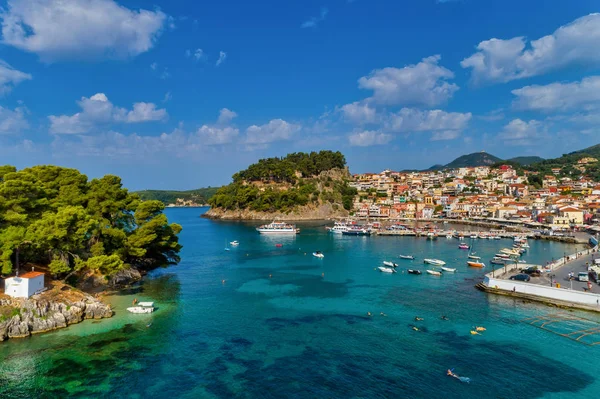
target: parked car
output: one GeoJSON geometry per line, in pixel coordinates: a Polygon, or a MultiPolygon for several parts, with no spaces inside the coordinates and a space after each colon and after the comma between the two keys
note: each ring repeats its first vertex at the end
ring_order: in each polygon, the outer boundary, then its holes
{"type": "Polygon", "coordinates": [[[530,281],[530,276],[527,274],[516,274],[518,275],[514,275],[509,278],[510,280],[523,281],[527,282],[530,281]]]}
{"type": "Polygon", "coordinates": [[[528,267],[530,268],[522,269],[521,272],[530,276],[531,277],[540,277],[541,275],[541,274],[540,270],[536,267],[528,267]]]}
{"type": "Polygon", "coordinates": [[[589,280],[588,272],[579,272],[578,275],[578,281],[583,282],[588,282],[589,280]]]}

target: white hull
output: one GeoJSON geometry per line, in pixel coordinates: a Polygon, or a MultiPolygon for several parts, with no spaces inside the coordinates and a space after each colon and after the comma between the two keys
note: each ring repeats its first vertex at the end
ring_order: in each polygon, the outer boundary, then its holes
{"type": "Polygon", "coordinates": [[[383,263],[385,266],[392,267],[397,267],[398,265],[392,262],[388,261],[383,261],[383,263]]]}
{"type": "Polygon", "coordinates": [[[384,273],[395,273],[395,270],[393,268],[383,267],[378,267],[379,270],[384,273]]]}
{"type": "Polygon", "coordinates": [[[313,256],[319,258],[324,258],[324,254],[320,253],[313,253],[313,256]]]}
{"type": "Polygon", "coordinates": [[[442,270],[448,272],[455,272],[456,270],[456,268],[453,268],[441,267],[442,270]]]}
{"type": "Polygon", "coordinates": [[[144,314],[151,313],[155,310],[154,309],[153,307],[145,307],[139,306],[136,306],[132,307],[128,307],[127,310],[132,313],[139,314],[144,314]]]}
{"type": "Polygon", "coordinates": [[[445,262],[440,260],[434,259],[424,259],[424,263],[425,263],[437,266],[443,266],[447,263],[445,262]]]}
{"type": "Polygon", "coordinates": [[[293,234],[297,234],[297,230],[279,229],[257,229],[257,231],[261,234],[269,234],[273,235],[278,234],[286,234],[290,235],[293,234]]]}
{"type": "Polygon", "coordinates": [[[442,275],[442,273],[437,271],[431,270],[426,270],[427,273],[431,275],[440,276],[442,275]]]}

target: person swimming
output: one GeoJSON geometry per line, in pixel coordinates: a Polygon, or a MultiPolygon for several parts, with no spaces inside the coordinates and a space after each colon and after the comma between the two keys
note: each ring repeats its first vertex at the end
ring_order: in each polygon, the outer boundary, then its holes
{"type": "Polygon", "coordinates": [[[470,378],[466,377],[462,377],[458,375],[453,372],[453,369],[448,369],[447,372],[447,376],[450,376],[457,379],[462,382],[470,383],[470,378]]]}

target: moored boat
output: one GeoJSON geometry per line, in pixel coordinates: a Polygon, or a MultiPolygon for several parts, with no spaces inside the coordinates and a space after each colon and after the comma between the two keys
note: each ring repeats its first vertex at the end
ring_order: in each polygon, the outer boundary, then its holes
{"type": "Polygon", "coordinates": [[[438,271],[432,270],[428,270],[430,269],[426,270],[427,273],[431,275],[440,276],[442,275],[442,273],[438,271]]]}
{"type": "Polygon", "coordinates": [[[267,225],[263,225],[255,229],[261,234],[299,234],[299,229],[294,225],[282,222],[275,222],[275,221],[267,225]]]}
{"type": "Polygon", "coordinates": [[[127,308],[127,311],[137,314],[143,314],[152,313],[155,309],[153,305],[153,302],[138,302],[136,306],[130,307],[127,308]]]}
{"type": "Polygon", "coordinates": [[[344,231],[342,231],[343,236],[344,235],[361,236],[367,236],[371,235],[371,231],[367,229],[360,226],[353,225],[349,227],[344,231]]]}
{"type": "Polygon", "coordinates": [[[438,259],[424,259],[424,263],[425,263],[437,266],[443,266],[447,263],[443,261],[438,259]]]}
{"type": "Polygon", "coordinates": [[[395,263],[388,261],[383,261],[383,264],[386,266],[392,267],[396,267],[399,266],[395,263]]]}
{"type": "Polygon", "coordinates": [[[491,265],[492,264],[499,265],[504,265],[506,264],[505,259],[498,257],[494,257],[494,258],[490,260],[491,265]]]}
{"type": "Polygon", "coordinates": [[[384,273],[396,273],[395,269],[387,267],[378,267],[379,271],[380,271],[384,273]]]}
{"type": "Polygon", "coordinates": [[[481,262],[475,261],[467,261],[467,265],[471,267],[480,268],[484,268],[485,266],[485,264],[481,262]]]}
{"type": "Polygon", "coordinates": [[[343,232],[348,230],[350,226],[348,223],[342,222],[335,222],[333,227],[329,227],[326,229],[328,229],[330,233],[338,234],[342,234],[343,232]]]}
{"type": "Polygon", "coordinates": [[[470,248],[468,244],[464,243],[460,243],[458,247],[460,249],[468,249],[470,248]]]}
{"type": "Polygon", "coordinates": [[[239,242],[236,240],[232,241],[230,243],[231,246],[239,246],[239,242]]]}
{"type": "Polygon", "coordinates": [[[441,266],[442,271],[451,272],[456,272],[456,268],[442,267],[441,266]]]}
{"type": "Polygon", "coordinates": [[[412,255],[399,255],[399,258],[409,260],[413,260],[416,258],[412,255]]]}
{"type": "Polygon", "coordinates": [[[407,269],[407,273],[411,274],[420,275],[423,273],[419,270],[413,269],[407,269]]]}
{"type": "Polygon", "coordinates": [[[319,258],[324,258],[324,254],[319,251],[317,251],[312,253],[313,256],[319,258]]]}
{"type": "Polygon", "coordinates": [[[481,258],[482,257],[472,254],[471,254],[467,256],[469,257],[467,258],[475,260],[480,260],[481,258]]]}

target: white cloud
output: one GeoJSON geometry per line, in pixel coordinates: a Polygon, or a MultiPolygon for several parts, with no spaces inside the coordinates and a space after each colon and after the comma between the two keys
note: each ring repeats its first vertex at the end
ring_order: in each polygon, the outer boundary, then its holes
{"type": "Polygon", "coordinates": [[[354,133],[349,136],[349,141],[352,146],[360,146],[362,147],[378,145],[383,145],[389,143],[392,139],[392,135],[383,133],[378,131],[363,131],[354,133]]]}
{"type": "Polygon", "coordinates": [[[268,123],[260,126],[254,125],[251,126],[246,129],[246,143],[251,144],[266,144],[278,141],[282,141],[291,139],[293,135],[301,129],[300,125],[289,123],[281,119],[274,119],[268,123]]]}
{"type": "Polygon", "coordinates": [[[15,134],[29,127],[29,123],[27,122],[26,117],[27,110],[23,107],[18,107],[13,110],[0,106],[0,134],[15,134]]]}
{"type": "Polygon", "coordinates": [[[157,62],[153,62],[150,66],[150,67],[152,70],[156,70],[158,66],[157,62]]]}
{"type": "Polygon", "coordinates": [[[222,64],[226,59],[227,57],[227,53],[223,52],[225,51],[220,51],[219,53],[219,57],[215,65],[218,66],[222,64]]]}
{"type": "Polygon", "coordinates": [[[449,130],[445,131],[440,131],[434,132],[430,140],[433,141],[452,140],[458,138],[460,135],[460,131],[456,130],[449,130]]]}
{"type": "Polygon", "coordinates": [[[373,123],[377,121],[377,113],[375,108],[371,107],[368,103],[364,102],[355,102],[342,106],[340,109],[345,119],[355,124],[362,124],[373,123]]]}
{"type": "Polygon", "coordinates": [[[512,145],[529,145],[534,144],[537,140],[541,138],[545,130],[545,129],[542,123],[536,120],[531,120],[527,122],[517,118],[508,123],[498,135],[498,138],[502,140],[505,144],[512,145]]]}
{"type": "Polygon", "coordinates": [[[163,103],[167,103],[168,102],[172,99],[172,95],[170,91],[168,92],[166,92],[162,101],[163,103]]]}
{"type": "Polygon", "coordinates": [[[548,112],[559,111],[563,111],[575,109],[588,109],[597,108],[600,103],[600,76],[591,76],[583,79],[579,82],[563,83],[554,83],[542,86],[538,85],[526,86],[520,89],[513,90],[512,92],[517,98],[513,103],[514,107],[521,110],[528,110],[548,112]]]}
{"type": "Polygon", "coordinates": [[[301,24],[301,28],[315,28],[320,22],[324,21],[328,13],[328,9],[326,8],[322,8],[320,13],[319,16],[309,18],[309,19],[301,24]]]}
{"type": "Polygon", "coordinates": [[[468,123],[472,117],[472,113],[465,113],[447,112],[440,110],[420,110],[412,108],[403,108],[398,112],[390,115],[390,118],[385,127],[392,131],[401,133],[406,132],[435,131],[462,130],[467,127],[468,123]]]}
{"type": "Polygon", "coordinates": [[[434,106],[446,102],[460,88],[455,84],[445,81],[455,76],[451,71],[438,65],[440,58],[439,54],[423,59],[420,63],[402,68],[389,67],[372,71],[368,76],[361,77],[358,82],[361,89],[373,90],[373,95],[369,100],[382,104],[395,105],[400,104],[409,105],[407,104],[434,106]]]}
{"type": "Polygon", "coordinates": [[[204,125],[195,133],[202,138],[202,144],[209,145],[218,145],[227,144],[232,142],[238,137],[239,133],[239,129],[230,126],[222,127],[204,125]]]}
{"type": "Polygon", "coordinates": [[[61,59],[102,58],[122,59],[136,56],[152,48],[168,17],[162,11],[131,10],[111,0],[8,0],[7,8],[1,11],[3,43],[20,49],[37,54],[45,61],[52,61],[61,59]]]}
{"type": "Polygon", "coordinates": [[[89,98],[83,97],[78,103],[82,111],[73,115],[62,115],[58,116],[52,115],[48,117],[51,123],[50,132],[57,134],[78,134],[87,132],[99,125],[105,125],[113,123],[133,123],[164,120],[168,116],[165,109],[156,109],[155,104],[142,102],[134,103],[132,110],[128,111],[124,108],[117,107],[112,104],[104,93],[97,93],[89,98]]]}
{"type": "Polygon", "coordinates": [[[471,78],[474,83],[493,82],[506,82],[517,79],[538,75],[572,65],[600,65],[600,53],[597,48],[600,40],[600,14],[589,14],[559,28],[551,34],[529,42],[529,47],[524,37],[517,37],[507,40],[494,38],[480,42],[477,47],[478,51],[461,62],[462,68],[471,68],[471,78]]]}
{"type": "Polygon", "coordinates": [[[222,125],[230,123],[232,120],[238,116],[237,113],[226,108],[222,108],[220,111],[217,123],[222,125]]]}
{"type": "Polygon", "coordinates": [[[33,78],[30,74],[19,71],[15,69],[3,60],[0,60],[0,95],[4,94],[12,90],[13,87],[26,80],[30,80],[33,78]]]}
{"type": "Polygon", "coordinates": [[[200,60],[204,55],[204,53],[202,49],[199,48],[194,51],[194,57],[196,60],[200,60]]]}

